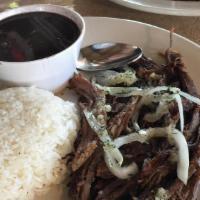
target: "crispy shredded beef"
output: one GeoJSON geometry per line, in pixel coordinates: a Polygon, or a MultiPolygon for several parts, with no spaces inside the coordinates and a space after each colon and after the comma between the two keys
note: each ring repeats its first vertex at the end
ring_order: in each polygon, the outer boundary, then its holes
{"type": "Polygon", "coordinates": [[[110,120],[109,120],[108,124],[108,128],[110,135],[114,138],[119,137],[123,130],[124,131],[127,127],[129,122],[135,110],[135,105],[137,104],[138,100],[138,98],[134,98],[134,96],[128,103],[128,104],[124,106],[124,109],[115,116],[110,120]]]}
{"type": "Polygon", "coordinates": [[[91,199],[90,195],[92,184],[95,181],[96,171],[98,164],[101,158],[101,154],[98,148],[93,155],[82,165],[80,169],[76,171],[72,174],[70,186],[70,192],[73,198],[77,200],[82,200],[91,199]]]}
{"type": "MultiPolygon", "coordinates": [[[[200,196],[199,195],[199,190],[200,172],[200,165],[199,160],[200,150],[200,146],[199,143],[191,154],[192,160],[190,161],[189,176],[190,177],[186,186],[176,180],[176,181],[173,186],[172,184],[169,190],[173,193],[172,197],[176,195],[177,195],[185,197],[182,199],[186,199],[199,200],[200,196]],[[178,190],[174,192],[174,188],[175,189],[180,186],[180,190],[178,190]],[[198,194],[197,192],[198,189],[198,194]]],[[[176,200],[181,200],[180,198],[176,200]]]]}
{"type": "MultiPolygon", "coordinates": [[[[186,99],[182,98],[184,110],[185,122],[184,134],[188,143],[190,156],[189,179],[186,186],[177,178],[176,171],[176,162],[171,161],[171,155],[175,148],[162,138],[158,139],[154,138],[147,144],[142,144],[138,142],[134,142],[125,145],[120,148],[126,163],[136,162],[139,167],[139,173],[136,175],[126,180],[122,180],[117,178],[110,172],[105,163],[102,145],[94,132],[90,127],[83,116],[81,129],[75,145],[75,152],[71,163],[71,167],[73,172],[69,186],[72,197],[77,200],[124,200],[122,199],[154,200],[158,188],[163,187],[169,192],[170,196],[169,200],[198,200],[197,193],[200,177],[200,112],[200,108],[186,99]]],[[[86,108],[95,110],[95,113],[103,115],[107,122],[109,135],[113,138],[128,134],[129,130],[132,125],[132,118],[136,117],[139,107],[140,97],[119,98],[117,97],[105,96],[89,81],[79,74],[77,74],[70,80],[70,85],[80,96],[80,104],[82,109],[86,108]],[[112,111],[106,114],[104,110],[100,109],[98,102],[105,101],[111,105],[112,111]]],[[[136,75],[140,80],[133,86],[150,86],[169,85],[178,87],[182,90],[195,96],[199,96],[192,80],[187,73],[181,55],[169,48],[165,53],[166,65],[159,65],[144,56],[137,62],[129,65],[136,71],[136,75]]],[[[172,120],[179,126],[179,117],[177,104],[172,102],[169,106],[170,115],[165,115],[160,122],[149,124],[140,116],[139,122],[142,127],[146,127],[166,124],[170,123],[169,119],[172,120]]],[[[141,110],[144,116],[145,109],[141,110]]]]}
{"type": "Polygon", "coordinates": [[[71,164],[72,171],[75,171],[81,167],[94,152],[97,147],[98,140],[95,134],[91,129],[87,122],[85,118],[82,119],[82,124],[81,129],[79,134],[79,138],[80,138],[78,145],[77,143],[77,147],[75,150],[75,154],[71,164]]]}
{"type": "Polygon", "coordinates": [[[69,83],[70,87],[74,89],[80,96],[80,97],[84,97],[84,100],[86,100],[87,106],[90,107],[94,104],[98,95],[98,90],[94,87],[93,87],[89,81],[80,74],[75,74],[73,78],[71,79],[69,83]]]}

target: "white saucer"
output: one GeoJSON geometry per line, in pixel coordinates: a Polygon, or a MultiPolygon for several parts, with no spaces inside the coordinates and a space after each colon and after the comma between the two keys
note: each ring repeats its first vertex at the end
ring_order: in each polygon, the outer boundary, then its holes
{"type": "Polygon", "coordinates": [[[183,16],[200,16],[200,1],[183,1],[165,0],[109,0],[111,1],[123,6],[124,6],[138,10],[148,12],[160,14],[172,15],[183,16]]]}

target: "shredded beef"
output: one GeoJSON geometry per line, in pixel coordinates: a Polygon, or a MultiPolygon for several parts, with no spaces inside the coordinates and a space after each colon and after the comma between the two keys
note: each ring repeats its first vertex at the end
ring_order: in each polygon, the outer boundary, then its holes
{"type": "Polygon", "coordinates": [[[87,103],[88,103],[88,107],[92,106],[95,102],[98,95],[98,90],[94,87],[92,85],[83,75],[79,74],[75,74],[73,78],[71,79],[69,83],[70,87],[76,91],[80,96],[80,97],[84,97],[87,103]]]}
{"type": "Polygon", "coordinates": [[[81,166],[81,168],[72,174],[70,185],[70,192],[73,198],[77,200],[83,200],[92,199],[90,198],[91,186],[95,179],[96,171],[98,164],[100,160],[101,156],[99,149],[97,149],[93,155],[86,161],[84,165],[81,166]]]}
{"type": "Polygon", "coordinates": [[[77,148],[75,150],[75,154],[71,165],[72,171],[75,171],[81,167],[94,152],[97,147],[98,140],[95,133],[92,131],[85,118],[83,116],[81,129],[79,135],[79,144],[77,144],[77,148]]]}
{"type": "Polygon", "coordinates": [[[131,189],[133,193],[137,188],[136,187],[136,179],[128,180],[123,180],[115,179],[108,184],[109,185],[104,185],[104,188],[98,192],[97,197],[96,196],[95,200],[110,200],[122,198],[126,197],[126,199],[128,198],[129,194],[128,194],[131,189]]]}
{"type": "Polygon", "coordinates": [[[122,132],[124,130],[127,128],[129,121],[131,118],[135,110],[135,105],[137,104],[138,100],[138,98],[134,98],[133,96],[130,101],[124,108],[124,109],[111,119],[108,123],[108,128],[110,135],[114,138],[118,137],[122,132]]]}
{"type": "MultiPolygon", "coordinates": [[[[200,178],[200,108],[184,98],[182,98],[185,122],[184,135],[188,144],[190,157],[189,178],[187,185],[185,185],[177,178],[176,171],[176,163],[172,158],[173,153],[176,152],[176,148],[163,138],[154,138],[150,140],[148,144],[146,143],[133,142],[125,145],[120,148],[124,158],[124,162],[128,164],[134,161],[138,165],[139,170],[138,174],[126,180],[122,180],[117,178],[110,172],[105,163],[103,146],[96,134],[91,128],[83,115],[82,117],[81,128],[77,139],[75,143],[75,151],[70,165],[72,169],[72,176],[69,185],[70,193],[75,200],[124,200],[122,199],[154,200],[158,188],[162,187],[168,191],[170,196],[170,200],[200,200],[197,196],[200,178]]],[[[167,126],[172,120],[179,128],[179,114],[176,102],[169,103],[169,114],[163,116],[159,121],[148,123],[143,119],[146,111],[145,108],[141,108],[139,103],[141,99],[139,96],[131,97],[114,97],[103,93],[93,84],[82,75],[77,74],[70,80],[70,85],[80,96],[79,102],[82,110],[86,108],[94,111],[94,114],[103,116],[103,120],[107,124],[109,133],[112,139],[128,134],[134,129],[132,121],[137,118],[139,125],[143,128],[162,126],[167,126]],[[111,112],[106,113],[105,109],[100,106],[102,102],[110,105],[112,108],[111,112]],[[137,115],[140,110],[140,116],[137,115]]],[[[186,92],[198,97],[197,91],[192,80],[187,73],[182,57],[178,52],[168,49],[165,54],[166,65],[159,65],[144,56],[135,63],[130,63],[129,67],[133,68],[136,72],[136,76],[141,80],[135,83],[134,87],[142,87],[168,85],[177,87],[186,92]]]]}

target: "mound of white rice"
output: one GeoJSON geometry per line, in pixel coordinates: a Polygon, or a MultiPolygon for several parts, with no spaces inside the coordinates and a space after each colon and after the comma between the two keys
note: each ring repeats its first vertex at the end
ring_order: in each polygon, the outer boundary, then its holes
{"type": "Polygon", "coordinates": [[[28,200],[33,199],[34,193],[47,192],[49,187],[60,183],[66,177],[67,169],[65,164],[66,160],[61,159],[73,150],[73,143],[76,137],[79,124],[79,116],[74,104],[70,102],[66,102],[47,91],[31,87],[32,88],[12,88],[0,91],[0,200],[28,200]]]}

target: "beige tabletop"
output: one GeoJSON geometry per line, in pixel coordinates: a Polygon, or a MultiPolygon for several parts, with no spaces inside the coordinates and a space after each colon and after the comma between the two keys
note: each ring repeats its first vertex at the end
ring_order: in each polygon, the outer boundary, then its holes
{"type": "Polygon", "coordinates": [[[14,0],[16,1],[10,0],[0,0],[0,10],[3,10],[9,8],[9,4],[15,2],[20,6],[29,4],[40,3],[49,3],[63,5],[71,6],[77,11],[84,16],[103,16],[121,18],[130,19],[148,23],[168,29],[174,27],[176,32],[200,44],[200,17],[182,17],[172,16],[160,15],[149,13],[141,12],[136,10],[130,9],[117,5],[113,3],[108,0],[14,0]]]}

